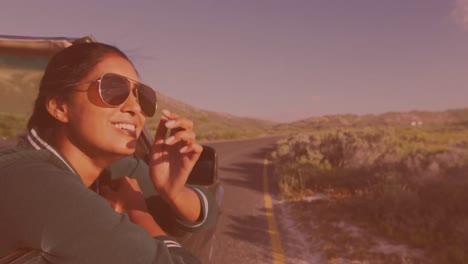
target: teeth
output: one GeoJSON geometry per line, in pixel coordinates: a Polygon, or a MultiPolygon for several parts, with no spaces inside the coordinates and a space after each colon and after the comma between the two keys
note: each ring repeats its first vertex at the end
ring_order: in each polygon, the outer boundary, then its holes
{"type": "Polygon", "coordinates": [[[113,124],[113,125],[118,128],[127,130],[135,132],[136,128],[135,125],[120,123],[117,123],[113,124]]]}

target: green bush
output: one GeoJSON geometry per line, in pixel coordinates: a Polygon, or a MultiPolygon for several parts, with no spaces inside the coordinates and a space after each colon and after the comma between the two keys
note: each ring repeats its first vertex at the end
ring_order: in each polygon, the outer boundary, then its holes
{"type": "Polygon", "coordinates": [[[0,112],[0,139],[3,140],[8,140],[13,138],[20,133],[24,132],[26,126],[27,120],[28,119],[24,116],[20,115],[16,115],[5,113],[0,112]]]}
{"type": "Polygon", "coordinates": [[[441,262],[452,263],[468,263],[468,206],[468,173],[468,128],[464,126],[452,126],[450,127],[404,128],[393,127],[373,128],[327,129],[308,134],[297,134],[277,143],[276,149],[272,154],[277,182],[284,198],[291,198],[301,196],[311,192],[323,192],[331,195],[344,194],[349,199],[337,201],[355,213],[352,218],[392,238],[405,241],[415,246],[430,250],[441,262]]]}

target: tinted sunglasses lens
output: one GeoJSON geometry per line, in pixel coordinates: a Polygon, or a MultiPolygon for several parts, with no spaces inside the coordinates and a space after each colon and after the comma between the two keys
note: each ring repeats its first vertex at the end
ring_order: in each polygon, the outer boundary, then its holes
{"type": "Polygon", "coordinates": [[[138,99],[143,112],[148,116],[153,116],[156,110],[156,105],[157,99],[155,91],[151,88],[150,87],[143,84],[140,84],[137,90],[138,92],[138,99]]]}
{"type": "Polygon", "coordinates": [[[105,74],[101,80],[100,93],[103,101],[108,104],[113,106],[117,106],[125,102],[129,95],[130,90],[128,86],[129,84],[126,78],[122,76],[111,74],[105,74]]]}

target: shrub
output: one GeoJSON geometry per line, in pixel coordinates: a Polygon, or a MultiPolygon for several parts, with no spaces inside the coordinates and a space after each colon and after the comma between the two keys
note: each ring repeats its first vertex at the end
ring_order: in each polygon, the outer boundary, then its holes
{"type": "Polygon", "coordinates": [[[3,140],[8,140],[13,138],[20,133],[24,132],[26,126],[27,120],[28,119],[24,116],[20,115],[16,115],[5,113],[1,113],[0,111],[0,139],[3,140]]]}
{"type": "Polygon", "coordinates": [[[375,228],[385,235],[431,250],[441,262],[460,263],[468,262],[468,199],[468,174],[468,126],[453,126],[451,127],[429,127],[422,129],[388,127],[382,128],[354,128],[338,130],[329,129],[307,134],[293,135],[277,144],[276,150],[272,154],[277,182],[284,197],[297,197],[311,192],[325,192],[331,196],[338,193],[346,193],[349,199],[342,202],[353,212],[360,212],[352,217],[375,228]]]}

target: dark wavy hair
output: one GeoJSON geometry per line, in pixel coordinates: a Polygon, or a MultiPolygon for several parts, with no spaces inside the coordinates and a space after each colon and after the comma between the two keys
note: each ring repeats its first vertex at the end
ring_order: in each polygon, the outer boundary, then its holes
{"type": "Polygon", "coordinates": [[[94,42],[89,43],[81,42],[72,45],[55,54],[50,60],[47,66],[44,74],[41,80],[38,95],[35,101],[33,112],[28,122],[28,129],[36,128],[40,131],[44,131],[55,127],[58,121],[47,111],[46,106],[47,101],[52,98],[58,98],[66,101],[70,93],[70,88],[66,85],[79,82],[105,57],[109,55],[115,55],[125,59],[133,65],[127,56],[119,49],[113,46],[102,43],[94,42]]]}

